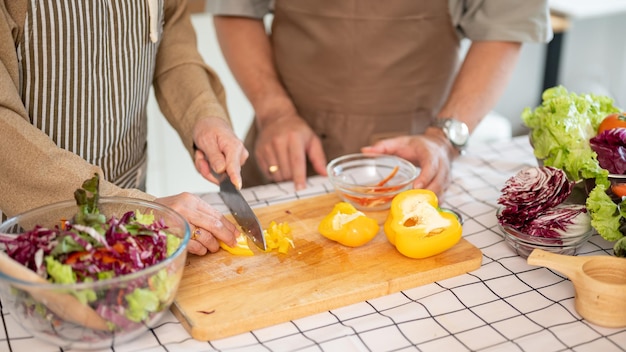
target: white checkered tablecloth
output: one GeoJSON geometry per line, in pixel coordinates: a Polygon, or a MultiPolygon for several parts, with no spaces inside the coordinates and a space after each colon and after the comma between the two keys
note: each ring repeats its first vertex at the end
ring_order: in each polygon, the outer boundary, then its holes
{"type": "MultiPolygon", "coordinates": [[[[546,268],[531,266],[506,245],[496,225],[496,200],[505,181],[523,167],[536,165],[526,137],[516,137],[512,141],[470,146],[467,154],[455,162],[453,184],[446,193],[443,205],[458,210],[464,217],[464,237],[483,251],[482,268],[463,275],[315,315],[219,340],[202,342],[192,339],[171,312],[154,328],[133,341],[112,347],[106,351],[398,351],[559,351],[570,350],[595,352],[626,351],[626,329],[612,329],[600,327],[583,320],[574,309],[574,288],[567,278],[546,268]]],[[[277,184],[247,189],[242,192],[254,207],[332,192],[332,188],[324,177],[316,177],[309,180],[309,188],[295,194],[291,183],[277,184]]],[[[0,332],[0,351],[60,351],[35,339],[28,331],[24,331],[3,306],[2,315],[3,328],[0,332]]],[[[580,255],[605,255],[611,253],[611,245],[596,234],[581,250],[580,255]]],[[[227,211],[217,194],[202,194],[203,198],[222,210],[227,211]]]]}

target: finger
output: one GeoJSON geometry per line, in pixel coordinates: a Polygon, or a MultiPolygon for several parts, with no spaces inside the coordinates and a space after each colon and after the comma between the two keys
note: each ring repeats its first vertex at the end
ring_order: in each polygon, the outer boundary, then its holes
{"type": "Polygon", "coordinates": [[[420,171],[417,177],[413,183],[413,188],[420,189],[429,188],[430,185],[435,177],[434,169],[429,161],[421,163],[425,166],[420,166],[420,171]]]}
{"type": "Polygon", "coordinates": [[[205,157],[209,165],[209,167],[213,169],[218,174],[222,173],[226,171],[227,163],[225,154],[229,151],[225,150],[221,150],[217,148],[209,148],[208,150],[204,151],[205,157]]]}
{"type": "Polygon", "coordinates": [[[263,153],[259,152],[257,155],[257,162],[259,169],[264,176],[269,180],[274,180],[274,174],[279,171],[279,166],[277,161],[277,158],[273,156],[273,152],[270,156],[268,153],[263,153]]]}
{"type": "MultiPolygon", "coordinates": [[[[203,200],[199,196],[184,192],[176,196],[163,198],[159,199],[166,204],[168,204],[183,215],[194,229],[196,227],[200,228],[207,233],[228,244],[234,245],[238,231],[236,226],[225,218],[222,213],[203,200]]],[[[204,241],[210,241],[208,238],[204,241]]]]}
{"type": "Polygon", "coordinates": [[[264,169],[264,173],[268,179],[277,182],[284,180],[283,171],[290,167],[287,165],[282,165],[277,156],[267,160],[277,160],[272,162],[265,162],[268,166],[264,169]]]}
{"type": "Polygon", "coordinates": [[[327,172],[326,168],[328,163],[321,141],[319,139],[315,138],[311,143],[308,153],[309,160],[310,160],[313,168],[315,172],[321,175],[326,176],[327,172]]]}
{"type": "Polygon", "coordinates": [[[237,188],[241,188],[242,183],[241,176],[241,167],[245,162],[250,154],[243,144],[237,143],[231,147],[224,149],[226,160],[226,167],[225,171],[228,176],[232,182],[237,188]]]}
{"type": "Polygon", "coordinates": [[[233,184],[237,189],[241,189],[242,185],[241,170],[241,166],[238,164],[233,163],[229,163],[226,172],[227,175],[233,184]]]}
{"type": "Polygon", "coordinates": [[[219,243],[215,237],[211,235],[208,231],[200,227],[195,227],[192,232],[192,236],[190,242],[198,242],[209,251],[213,253],[219,250],[219,243]]]}
{"type": "Polygon", "coordinates": [[[278,169],[272,173],[273,179],[274,181],[278,182],[292,179],[290,151],[288,150],[301,149],[300,143],[289,143],[290,137],[287,139],[282,139],[276,140],[273,146],[274,151],[277,159],[277,163],[278,169]]]}
{"type": "Polygon", "coordinates": [[[218,184],[218,180],[214,177],[209,168],[209,164],[206,160],[203,152],[197,149],[194,154],[194,164],[199,173],[206,179],[213,183],[218,184]]]}
{"type": "Polygon", "coordinates": [[[241,173],[241,168],[245,163],[249,156],[249,152],[243,145],[239,153],[238,162],[229,162],[229,167],[227,167],[227,172],[231,180],[235,186],[240,190],[243,184],[241,173]]]}
{"type": "MultiPolygon", "coordinates": [[[[450,171],[449,167],[441,163],[436,161],[432,161],[427,164],[428,166],[423,168],[419,178],[424,174],[423,183],[419,188],[425,188],[435,192],[438,196],[442,194],[446,185],[447,185],[450,177],[450,171]]],[[[414,181],[414,187],[415,185],[419,180],[414,181]]]]}
{"type": "Polygon", "coordinates": [[[272,174],[276,172],[278,168],[277,158],[275,156],[271,143],[263,142],[265,141],[259,138],[256,143],[254,152],[259,170],[268,180],[273,180],[273,176],[272,174]]]}
{"type": "Polygon", "coordinates": [[[306,156],[304,148],[293,148],[289,148],[290,151],[289,156],[291,167],[292,181],[293,179],[295,189],[298,190],[306,188],[306,156]]]}
{"type": "Polygon", "coordinates": [[[388,154],[392,154],[393,152],[393,144],[388,141],[390,140],[380,140],[373,145],[369,146],[362,147],[361,150],[363,153],[373,153],[388,154]]]}
{"type": "Polygon", "coordinates": [[[208,252],[207,248],[199,242],[194,240],[190,240],[187,248],[190,253],[201,256],[206,255],[208,252]]]}
{"type": "Polygon", "coordinates": [[[193,229],[197,227],[201,229],[200,234],[196,234],[190,243],[195,242],[198,244],[192,244],[190,251],[196,254],[203,254],[202,250],[196,246],[200,245],[211,251],[215,251],[219,249],[219,244],[218,239],[231,246],[235,245],[239,231],[235,225],[227,220],[219,211],[204,201],[198,196],[184,191],[183,193],[173,196],[159,198],[155,201],[170,207],[181,214],[185,218],[193,229]]]}
{"type": "Polygon", "coordinates": [[[239,233],[239,231],[235,225],[229,221],[220,213],[214,209],[210,209],[210,211],[205,212],[205,216],[195,221],[194,224],[202,229],[207,231],[212,237],[225,243],[232,246],[236,244],[236,238],[239,233]]]}
{"type": "Polygon", "coordinates": [[[433,186],[432,190],[440,197],[440,201],[443,201],[443,195],[445,191],[450,184],[452,180],[452,178],[451,169],[447,166],[445,166],[441,168],[443,171],[438,179],[438,182],[433,186]]]}
{"type": "Polygon", "coordinates": [[[300,134],[290,133],[287,139],[283,140],[280,145],[275,146],[276,153],[278,156],[278,164],[280,176],[276,181],[294,181],[294,172],[298,172],[303,174],[300,182],[304,183],[306,179],[306,151],[305,146],[301,138],[300,134]]]}

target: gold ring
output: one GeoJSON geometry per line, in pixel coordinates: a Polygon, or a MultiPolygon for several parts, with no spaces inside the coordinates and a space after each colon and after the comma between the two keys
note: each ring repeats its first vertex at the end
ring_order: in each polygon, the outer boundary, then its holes
{"type": "Polygon", "coordinates": [[[196,227],[193,231],[191,237],[192,240],[197,240],[198,236],[199,238],[200,232],[200,228],[196,227]]]}
{"type": "Polygon", "coordinates": [[[270,165],[268,169],[269,173],[273,173],[277,172],[279,168],[278,167],[277,165],[270,165]]]}

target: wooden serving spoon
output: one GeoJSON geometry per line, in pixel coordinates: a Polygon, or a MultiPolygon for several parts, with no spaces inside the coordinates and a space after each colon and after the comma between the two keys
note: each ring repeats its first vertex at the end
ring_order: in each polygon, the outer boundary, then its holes
{"type": "MultiPolygon", "coordinates": [[[[49,309],[63,319],[95,330],[109,330],[107,322],[90,307],[82,303],[74,296],[68,293],[55,292],[49,289],[42,289],[25,285],[13,285],[25,291],[29,292],[34,299],[43,304],[49,309]]],[[[0,270],[7,276],[14,277],[27,282],[34,283],[48,283],[47,281],[28,268],[22,265],[10,257],[4,252],[0,250],[0,270]]]]}
{"type": "Polygon", "coordinates": [[[527,258],[527,263],[531,265],[544,266],[560,272],[566,276],[572,281],[575,291],[575,308],[580,315],[590,322],[604,327],[617,328],[626,326],[626,259],[610,256],[573,256],[557,254],[535,248],[527,258]]]}

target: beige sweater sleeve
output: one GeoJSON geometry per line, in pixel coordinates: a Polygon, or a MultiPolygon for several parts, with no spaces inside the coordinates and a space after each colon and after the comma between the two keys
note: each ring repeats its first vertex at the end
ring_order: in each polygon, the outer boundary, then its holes
{"type": "MultiPolygon", "coordinates": [[[[48,136],[32,125],[19,95],[19,75],[16,46],[23,29],[26,0],[0,0],[0,211],[10,216],[35,207],[62,200],[72,199],[74,190],[80,187],[83,181],[98,173],[102,176],[102,170],[74,154],[58,148],[48,136]]],[[[215,75],[203,62],[196,49],[195,34],[188,15],[183,6],[185,1],[167,0],[162,42],[157,59],[157,67],[154,80],[158,98],[165,115],[180,133],[187,147],[191,149],[191,132],[196,120],[212,116],[227,119],[223,89],[215,75]]],[[[101,195],[106,196],[125,196],[152,200],[156,197],[134,189],[123,189],[101,179],[101,195]]]]}
{"type": "Polygon", "coordinates": [[[157,57],[154,81],[155,94],[161,110],[170,123],[177,131],[189,153],[193,154],[193,146],[192,131],[198,120],[211,117],[217,117],[230,122],[226,107],[226,98],[224,89],[217,75],[204,61],[197,49],[197,40],[190,16],[185,6],[179,6],[182,1],[170,1],[165,10],[166,21],[164,26],[162,39],[157,57]]]}

